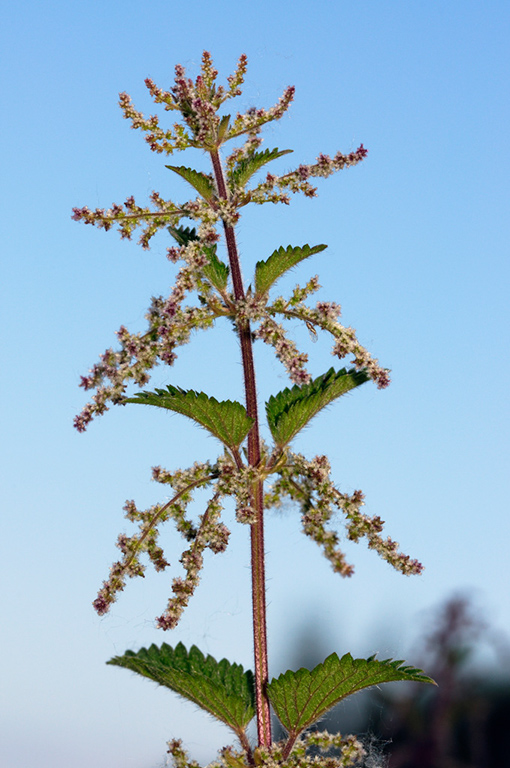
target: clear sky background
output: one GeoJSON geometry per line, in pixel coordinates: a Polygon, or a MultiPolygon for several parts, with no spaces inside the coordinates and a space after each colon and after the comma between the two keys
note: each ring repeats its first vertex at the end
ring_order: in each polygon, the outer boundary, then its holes
{"type": "MultiPolygon", "coordinates": [[[[21,2],[4,7],[0,35],[2,55],[2,363],[1,392],[2,540],[1,763],[4,768],[159,768],[168,738],[180,735],[196,759],[209,761],[231,735],[170,693],[104,662],[111,656],[155,642],[198,644],[203,651],[251,666],[248,531],[238,529],[226,554],[207,559],[202,585],[178,629],[171,634],[155,630],[153,620],[164,607],[182,546],[169,527],[166,537],[173,568],[130,583],[108,616],[100,620],[90,605],[117,552],[113,545],[120,530],[131,530],[121,511],[126,498],[142,506],[161,500],[161,489],[150,481],[150,466],[181,467],[217,454],[216,442],[180,417],[134,408],[112,410],[80,436],[72,428],[72,419],[86,401],[78,379],[114,341],[119,325],[140,330],[151,295],[169,292],[176,269],[164,259],[166,243],[160,238],[150,251],[70,220],[72,206],[106,207],[133,194],[141,205],[153,189],[174,200],[187,199],[188,191],[128,125],[117,106],[117,92],[128,91],[141,111],[153,111],[143,78],[170,87],[175,63],[183,63],[194,77],[203,48],[211,51],[222,79],[232,72],[241,52],[249,56],[249,71],[238,109],[274,104],[287,84],[296,85],[296,100],[287,116],[265,132],[265,146],[294,149],[273,169],[284,172],[323,153],[349,152],[363,142],[370,152],[363,164],[319,183],[318,199],[293,199],[291,207],[254,207],[242,218],[239,239],[247,280],[255,263],[281,245],[327,242],[329,249],[295,269],[287,287],[318,272],[324,287],[319,296],[342,303],[344,321],[392,373],[393,385],[383,392],[367,384],[317,418],[296,446],[309,456],[328,452],[341,490],[364,489],[368,512],[386,520],[386,531],[427,567],[422,577],[403,578],[362,545],[347,547],[357,573],[347,582],[334,575],[314,544],[300,533],[299,515],[291,509],[267,521],[268,591],[272,675],[284,670],[307,623],[316,626],[324,650],[407,658],[427,609],[459,590],[474,595],[492,623],[510,635],[508,474],[509,183],[509,3],[466,0],[343,0],[231,2],[21,2]]],[[[238,349],[227,329],[220,326],[181,350],[175,368],[160,372],[153,382],[202,389],[219,398],[242,397],[238,349]]],[[[256,348],[261,400],[289,383],[268,350],[256,348]]],[[[316,376],[332,365],[328,339],[313,345],[300,333],[316,376]]],[[[204,164],[200,153],[176,155],[176,164],[204,164]]]]}

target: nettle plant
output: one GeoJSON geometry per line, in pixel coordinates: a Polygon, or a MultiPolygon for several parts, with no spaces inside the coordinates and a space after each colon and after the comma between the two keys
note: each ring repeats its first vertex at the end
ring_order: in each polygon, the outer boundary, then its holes
{"type": "MultiPolygon", "coordinates": [[[[120,349],[108,349],[80,384],[95,394],[74,422],[80,432],[111,404],[144,404],[184,414],[211,433],[223,445],[219,457],[182,469],[152,468],[153,479],[170,490],[170,499],[141,511],[132,500],[125,504],[126,519],[138,525],[137,533],[118,536],[119,557],[93,604],[97,612],[105,615],[130,576],[144,576],[146,555],[158,572],[170,566],[159,543],[160,526],[172,519],[187,545],[180,560],[185,574],[172,581],[172,596],[156,623],[162,630],[174,629],[198,584],[206,549],[219,554],[228,546],[229,530],[220,517],[227,497],[235,499],[237,523],[250,527],[254,655],[253,672],[225,659],[218,661],[194,647],[155,645],[111,659],[108,663],[127,668],[177,692],[232,729],[240,743],[221,750],[218,765],[234,768],[244,766],[303,766],[319,764],[332,768],[362,763],[366,752],[355,736],[334,735],[311,729],[336,703],[363,688],[395,680],[434,682],[420,671],[395,660],[360,659],[333,654],[312,670],[300,669],[269,679],[266,622],[264,543],[264,512],[290,500],[300,507],[303,532],[318,544],[335,572],[348,577],[354,572],[338,545],[340,538],[330,525],[335,512],[344,517],[346,539],[356,542],[362,539],[393,567],[404,574],[419,574],[422,564],[399,552],[397,543],[382,535],[383,520],[363,513],[363,493],[346,494],[335,488],[326,455],[308,458],[292,450],[292,441],[318,412],[346,393],[372,379],[380,389],[389,385],[389,375],[358,341],[353,329],[340,324],[340,305],[319,300],[313,307],[306,300],[320,288],[317,275],[285,297],[271,295],[279,278],[303,260],[326,249],[325,244],[279,247],[269,256],[257,262],[251,285],[244,284],[235,233],[244,205],[290,202],[290,192],[315,197],[316,189],[310,181],[358,164],[368,154],[363,145],[349,154],[324,155],[283,175],[268,174],[257,184],[252,178],[266,165],[292,150],[260,149],[262,126],[283,116],[294,98],[294,88],[289,86],[271,109],[251,108],[244,114],[221,114],[223,105],[240,94],[248,61],[243,54],[226,87],[216,84],[217,73],[208,52],[203,53],[199,77],[193,82],[178,64],[174,87],[165,92],[147,78],[146,85],[155,102],[182,119],[170,128],[161,128],[158,116],[145,117],[124,93],[119,98],[124,117],[144,133],[151,150],[165,156],[194,147],[209,155],[213,172],[208,174],[183,166],[165,166],[190,184],[197,196],[179,205],[152,192],[152,207],[140,207],[132,197],[107,209],[74,208],[73,219],[108,230],[117,224],[121,237],[129,239],[137,228],[141,230],[139,242],[144,249],[159,230],[169,233],[174,244],[166,250],[169,261],[180,266],[170,296],[152,298],[145,333],[131,333],[122,325],[117,333],[120,349]],[[177,347],[189,342],[193,331],[207,330],[226,317],[240,343],[245,396],[244,404],[172,385],[127,396],[128,385],[146,386],[154,366],[175,364],[177,347]],[[253,346],[259,340],[272,347],[294,385],[271,396],[264,407],[272,444],[261,441],[253,346]],[[331,369],[313,380],[306,368],[308,357],[288,338],[281,321],[301,321],[315,337],[320,330],[332,336],[334,357],[352,359],[352,368],[331,369]],[[195,490],[209,487],[211,499],[197,520],[187,512],[195,490]],[[272,742],[271,706],[287,735],[283,742],[272,742]],[[246,728],[256,717],[257,745],[250,743],[246,728]],[[222,145],[242,137],[227,157],[220,158],[222,145]],[[183,304],[188,295],[196,298],[195,304],[183,304]],[[228,258],[218,256],[220,242],[228,258]]],[[[168,744],[176,768],[197,767],[176,739],[168,744]]]]}

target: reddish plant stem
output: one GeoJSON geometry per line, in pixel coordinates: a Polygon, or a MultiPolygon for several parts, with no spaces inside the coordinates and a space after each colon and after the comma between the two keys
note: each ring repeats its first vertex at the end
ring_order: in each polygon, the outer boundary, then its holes
{"type": "MultiPolygon", "coordinates": [[[[272,740],[269,702],[266,692],[268,680],[268,664],[265,577],[264,525],[263,484],[260,480],[254,489],[253,501],[257,514],[256,522],[251,525],[251,560],[255,683],[258,740],[259,746],[270,747],[272,740]]],[[[260,445],[256,387],[251,332],[249,321],[237,323],[242,357],[247,415],[255,421],[248,437],[248,461],[251,466],[257,466],[260,461],[260,445]]],[[[235,299],[240,300],[244,299],[245,295],[234,229],[232,225],[223,221],[235,299]]],[[[227,200],[228,195],[219,154],[216,150],[210,151],[219,198],[227,200]]]]}

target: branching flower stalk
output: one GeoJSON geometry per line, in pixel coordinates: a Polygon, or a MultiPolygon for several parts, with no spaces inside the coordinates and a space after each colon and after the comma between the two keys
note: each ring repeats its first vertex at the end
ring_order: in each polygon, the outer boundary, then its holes
{"type": "MultiPolygon", "coordinates": [[[[316,161],[279,176],[268,172],[263,180],[249,186],[253,178],[264,166],[291,151],[260,150],[262,126],[283,116],[294,98],[294,87],[286,88],[278,103],[269,109],[251,108],[246,114],[219,114],[224,103],[240,94],[248,60],[242,55],[226,87],[219,85],[209,52],[204,52],[200,73],[193,83],[178,64],[173,89],[164,91],[147,78],[146,85],[154,101],[182,118],[169,129],[161,127],[157,115],[146,117],[135,109],[128,94],[120,94],[120,107],[134,129],[140,129],[153,152],[168,155],[193,147],[207,152],[211,161],[211,175],[182,166],[165,166],[187,182],[199,195],[179,205],[152,192],[152,207],[139,206],[132,196],[108,209],[74,208],[73,219],[107,230],[116,225],[122,238],[130,239],[138,228],[141,247],[148,248],[152,237],[163,229],[176,243],[167,249],[169,262],[180,265],[170,295],[153,297],[147,315],[147,332],[135,335],[122,326],[117,333],[120,350],[108,349],[80,384],[95,394],[75,420],[77,431],[84,431],[92,419],[117,404],[139,403],[175,411],[193,420],[219,439],[224,451],[213,462],[197,462],[187,470],[153,467],[153,479],[173,489],[169,500],[140,512],[132,500],[125,503],[126,518],[139,526],[138,534],[120,534],[117,545],[123,555],[113,566],[93,605],[101,616],[106,613],[129,578],[145,575],[141,556],[147,556],[158,572],[170,566],[159,543],[160,527],[170,519],[188,544],[180,559],[185,576],[173,578],[171,599],[156,624],[165,631],[175,627],[199,582],[206,549],[218,554],[227,548],[230,531],[221,519],[224,498],[235,498],[237,522],[250,526],[254,655],[254,673],[228,661],[206,657],[195,647],[161,645],[115,657],[109,663],[136,671],[190,699],[233,730],[242,749],[224,748],[218,765],[227,768],[258,766],[296,768],[318,764],[312,749],[325,750],[328,768],[362,764],[364,751],[356,737],[304,732],[337,702],[361,688],[393,680],[433,682],[420,671],[397,662],[332,655],[312,671],[288,672],[276,679],[269,679],[265,595],[264,512],[290,499],[300,508],[303,532],[317,542],[336,573],[350,577],[354,571],[339,546],[339,535],[331,524],[338,513],[344,517],[346,539],[356,542],[362,539],[395,569],[407,575],[421,572],[422,564],[399,551],[397,543],[382,534],[383,520],[363,513],[364,497],[360,490],[348,495],[335,488],[326,456],[309,459],[291,450],[291,441],[319,411],[347,392],[372,379],[380,389],[389,385],[389,375],[359,342],[353,329],[340,324],[340,306],[332,302],[306,303],[320,287],[317,276],[293,290],[289,297],[270,298],[270,292],[281,275],[327,246],[282,246],[256,265],[253,283],[244,286],[235,233],[244,205],[290,202],[290,193],[314,197],[317,191],[310,181],[360,163],[368,154],[362,145],[351,154],[320,155],[316,161]],[[146,387],[155,366],[175,364],[177,347],[189,342],[192,331],[211,329],[222,317],[230,320],[240,341],[246,402],[220,401],[204,393],[168,385],[165,389],[128,393],[129,384],[146,387]],[[294,386],[269,397],[265,410],[273,445],[261,442],[253,347],[258,339],[272,347],[294,386]],[[323,330],[333,338],[332,354],[337,358],[352,357],[352,369],[329,370],[313,380],[307,369],[308,355],[299,350],[279,321],[300,320],[315,337],[323,330]],[[208,487],[211,497],[197,523],[186,512],[196,489],[208,487]],[[281,744],[272,741],[270,704],[288,734],[281,744]],[[251,746],[245,728],[255,715],[257,722],[257,746],[251,746]],[[225,143],[244,137],[224,160],[220,151],[225,143]],[[217,256],[223,232],[228,264],[217,256]],[[185,306],[183,302],[193,294],[199,301],[185,306]]],[[[176,768],[196,767],[175,739],[168,747],[176,768]]]]}

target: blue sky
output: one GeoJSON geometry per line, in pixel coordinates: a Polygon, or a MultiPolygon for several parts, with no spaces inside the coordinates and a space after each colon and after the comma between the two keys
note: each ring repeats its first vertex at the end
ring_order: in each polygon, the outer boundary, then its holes
{"type": "MultiPolygon", "coordinates": [[[[217,454],[213,440],[182,419],[128,408],[109,413],[79,436],[71,421],[85,401],[78,379],[114,341],[120,323],[139,330],[151,295],[168,292],[174,277],[160,239],[149,252],[69,219],[72,206],[107,207],[133,193],[140,203],[155,189],[173,200],[188,193],[122,118],[117,102],[118,91],[128,91],[141,111],[152,111],[144,77],[168,88],[177,62],[194,75],[203,49],[211,50],[222,79],[232,72],[240,53],[248,54],[249,70],[239,108],[273,105],[286,85],[296,85],[296,99],[287,117],[265,132],[265,146],[294,149],[274,169],[284,171],[324,153],[349,152],[363,142],[370,155],[361,165],[320,183],[317,200],[293,199],[291,207],[247,210],[238,233],[245,274],[280,245],[327,242],[329,249],[295,269],[287,286],[318,272],[323,288],[320,297],[342,303],[344,321],[392,373],[393,385],[385,392],[367,384],[317,418],[296,445],[305,454],[329,453],[339,488],[365,490],[368,512],[386,519],[386,530],[427,567],[423,576],[405,579],[360,545],[347,548],[357,572],[351,581],[339,580],[300,530],[298,514],[290,510],[267,521],[268,589],[272,675],[287,668],[286,647],[292,648],[308,618],[320,627],[323,650],[404,657],[415,640],[423,612],[456,591],[470,591],[501,631],[510,634],[508,475],[508,242],[509,8],[506,2],[345,1],[285,2],[104,3],[22,2],[4,9],[1,28],[3,133],[2,194],[2,397],[3,537],[1,758],[4,768],[33,764],[43,768],[156,768],[163,764],[166,739],[180,735],[196,759],[209,760],[231,736],[173,695],[104,662],[113,655],[156,642],[196,644],[208,653],[250,665],[251,646],[247,531],[236,530],[228,553],[206,562],[204,581],[182,622],[171,636],[154,629],[153,620],[166,602],[172,571],[130,583],[109,616],[99,620],[90,605],[114,557],[125,498],[149,505],[161,497],[150,477],[150,466],[182,467],[217,454]]],[[[238,350],[225,329],[218,327],[182,350],[175,368],[161,373],[159,381],[205,390],[218,398],[242,396],[238,350]]],[[[257,350],[261,401],[288,384],[283,371],[266,350],[257,350]]],[[[309,346],[312,373],[317,376],[332,365],[327,341],[309,346]]],[[[171,563],[177,565],[181,543],[167,531],[171,563]]],[[[176,162],[203,165],[204,159],[192,150],[176,162]]]]}

